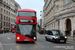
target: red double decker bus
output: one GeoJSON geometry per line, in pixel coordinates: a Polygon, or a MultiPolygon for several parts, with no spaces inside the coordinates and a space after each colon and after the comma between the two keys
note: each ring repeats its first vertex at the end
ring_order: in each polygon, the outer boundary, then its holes
{"type": "Polygon", "coordinates": [[[22,9],[18,10],[16,21],[16,42],[23,41],[32,41],[33,42],[37,40],[36,31],[37,18],[36,17],[36,11],[35,10],[27,9],[22,9]]]}

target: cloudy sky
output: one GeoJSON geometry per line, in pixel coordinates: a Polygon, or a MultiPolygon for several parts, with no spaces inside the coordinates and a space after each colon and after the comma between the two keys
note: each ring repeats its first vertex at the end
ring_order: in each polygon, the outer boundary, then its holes
{"type": "Polygon", "coordinates": [[[41,18],[40,13],[41,10],[42,12],[44,4],[44,0],[15,0],[21,7],[22,9],[26,9],[24,8],[28,9],[32,9],[37,11],[37,18],[40,19],[41,18]]]}

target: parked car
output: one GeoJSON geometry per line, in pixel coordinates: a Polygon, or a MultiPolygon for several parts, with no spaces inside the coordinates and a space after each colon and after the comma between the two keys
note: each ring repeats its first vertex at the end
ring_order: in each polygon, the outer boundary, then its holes
{"type": "Polygon", "coordinates": [[[61,42],[66,43],[67,39],[67,37],[63,35],[61,31],[59,30],[47,30],[45,35],[45,39],[53,42],[61,42]]]}

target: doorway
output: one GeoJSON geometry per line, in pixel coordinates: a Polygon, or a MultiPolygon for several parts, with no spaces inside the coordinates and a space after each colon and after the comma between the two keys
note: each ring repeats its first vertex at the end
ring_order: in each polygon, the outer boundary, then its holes
{"type": "Polygon", "coordinates": [[[71,21],[72,20],[68,19],[66,21],[66,28],[69,32],[68,36],[71,36],[71,21]]]}

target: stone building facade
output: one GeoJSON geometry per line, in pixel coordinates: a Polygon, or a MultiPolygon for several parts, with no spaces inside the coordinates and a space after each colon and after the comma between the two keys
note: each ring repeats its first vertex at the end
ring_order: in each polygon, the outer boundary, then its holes
{"type": "Polygon", "coordinates": [[[65,30],[68,30],[69,32],[68,36],[73,36],[73,30],[75,30],[75,2],[74,2],[71,0],[44,0],[45,4],[44,5],[44,11],[43,9],[44,13],[44,17],[45,23],[44,21],[44,26],[46,30],[53,29],[61,30],[65,36],[65,30]]]}
{"type": "Polygon", "coordinates": [[[17,10],[22,8],[20,6],[17,2],[14,1],[16,0],[0,0],[0,31],[3,27],[5,30],[11,30],[11,26],[12,24],[15,25],[16,19],[17,10]]]}

